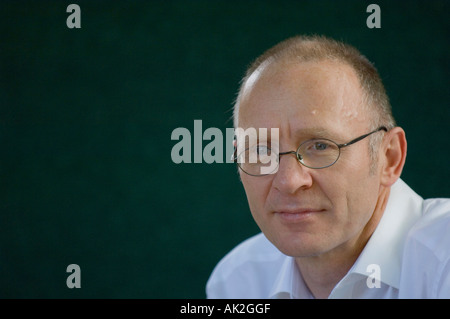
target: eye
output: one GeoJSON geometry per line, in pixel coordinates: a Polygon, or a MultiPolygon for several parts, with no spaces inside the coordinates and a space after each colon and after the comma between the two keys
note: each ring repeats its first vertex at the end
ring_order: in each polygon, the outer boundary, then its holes
{"type": "Polygon", "coordinates": [[[303,149],[304,154],[319,155],[325,155],[338,150],[336,145],[334,144],[330,141],[319,139],[321,140],[313,140],[306,142],[301,146],[300,153],[301,154],[303,149]]]}
{"type": "Polygon", "coordinates": [[[306,166],[312,168],[324,168],[329,166],[333,164],[338,158],[340,153],[338,145],[333,142],[329,140],[323,139],[316,139],[314,140],[310,140],[301,144],[297,152],[299,157],[299,161],[306,166]]]}
{"type": "Polygon", "coordinates": [[[257,145],[256,147],[256,151],[259,156],[264,156],[268,155],[269,151],[269,148],[265,145],[257,145]]]}
{"type": "Polygon", "coordinates": [[[329,146],[329,144],[321,141],[317,142],[315,142],[312,146],[313,149],[318,151],[322,151],[327,150],[327,149],[329,146]]]}

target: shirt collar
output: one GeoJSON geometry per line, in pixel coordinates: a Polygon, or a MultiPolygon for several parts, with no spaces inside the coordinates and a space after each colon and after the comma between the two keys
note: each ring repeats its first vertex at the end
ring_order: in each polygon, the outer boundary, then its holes
{"type": "Polygon", "coordinates": [[[391,188],[387,205],[382,217],[377,227],[360,255],[348,274],[360,274],[366,277],[372,273],[370,265],[375,265],[379,266],[380,272],[380,281],[392,287],[399,288],[401,266],[404,243],[408,232],[412,225],[421,215],[423,199],[418,195],[405,183],[400,178],[391,188]]]}
{"type": "Polygon", "coordinates": [[[304,282],[299,270],[298,270],[294,257],[286,256],[280,268],[280,270],[271,291],[270,296],[271,299],[312,299],[313,297],[309,290],[304,282]]]}
{"type": "MultiPolygon", "coordinates": [[[[405,240],[407,233],[413,224],[421,214],[423,199],[418,195],[405,183],[400,178],[391,188],[387,205],[379,224],[355,263],[344,278],[340,281],[333,291],[337,290],[341,287],[347,287],[356,281],[362,275],[366,277],[371,274],[370,265],[378,265],[381,271],[380,280],[384,283],[395,288],[399,288],[402,253],[405,240]]],[[[286,256],[283,262],[271,292],[271,298],[313,298],[313,297],[303,280],[293,257],[286,256]]]]}

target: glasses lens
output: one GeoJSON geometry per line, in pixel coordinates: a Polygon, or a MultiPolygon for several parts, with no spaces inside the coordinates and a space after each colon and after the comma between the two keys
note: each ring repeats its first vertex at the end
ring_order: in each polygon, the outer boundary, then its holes
{"type": "Polygon", "coordinates": [[[312,139],[314,140],[309,140],[301,144],[297,151],[299,161],[304,165],[311,168],[324,168],[333,165],[338,159],[340,154],[340,150],[337,144],[330,140],[324,139],[312,139]]]}
{"type": "Polygon", "coordinates": [[[246,173],[250,175],[257,176],[267,175],[276,172],[278,165],[278,155],[268,147],[264,145],[255,145],[255,146],[248,148],[238,155],[237,162],[240,168],[246,173]]]}

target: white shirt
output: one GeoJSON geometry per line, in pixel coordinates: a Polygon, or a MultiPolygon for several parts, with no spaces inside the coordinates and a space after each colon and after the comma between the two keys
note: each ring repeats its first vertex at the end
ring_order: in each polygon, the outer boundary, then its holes
{"type": "MultiPolygon", "coordinates": [[[[430,199],[424,200],[400,179],[392,187],[385,211],[377,227],[360,255],[352,267],[331,292],[329,298],[450,298],[450,199],[430,199]]],[[[207,298],[233,299],[302,298],[314,298],[304,282],[293,257],[286,256],[270,243],[264,235],[260,233],[237,246],[220,261],[209,278],[206,288],[207,298]]]]}

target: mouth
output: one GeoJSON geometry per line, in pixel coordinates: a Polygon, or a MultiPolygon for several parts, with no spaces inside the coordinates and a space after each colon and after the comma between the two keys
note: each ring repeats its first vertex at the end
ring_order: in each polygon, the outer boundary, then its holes
{"type": "Polygon", "coordinates": [[[280,218],[282,222],[289,223],[295,223],[302,222],[321,213],[325,211],[324,209],[304,208],[305,209],[291,210],[284,210],[276,211],[275,210],[274,215],[280,218]]]}

